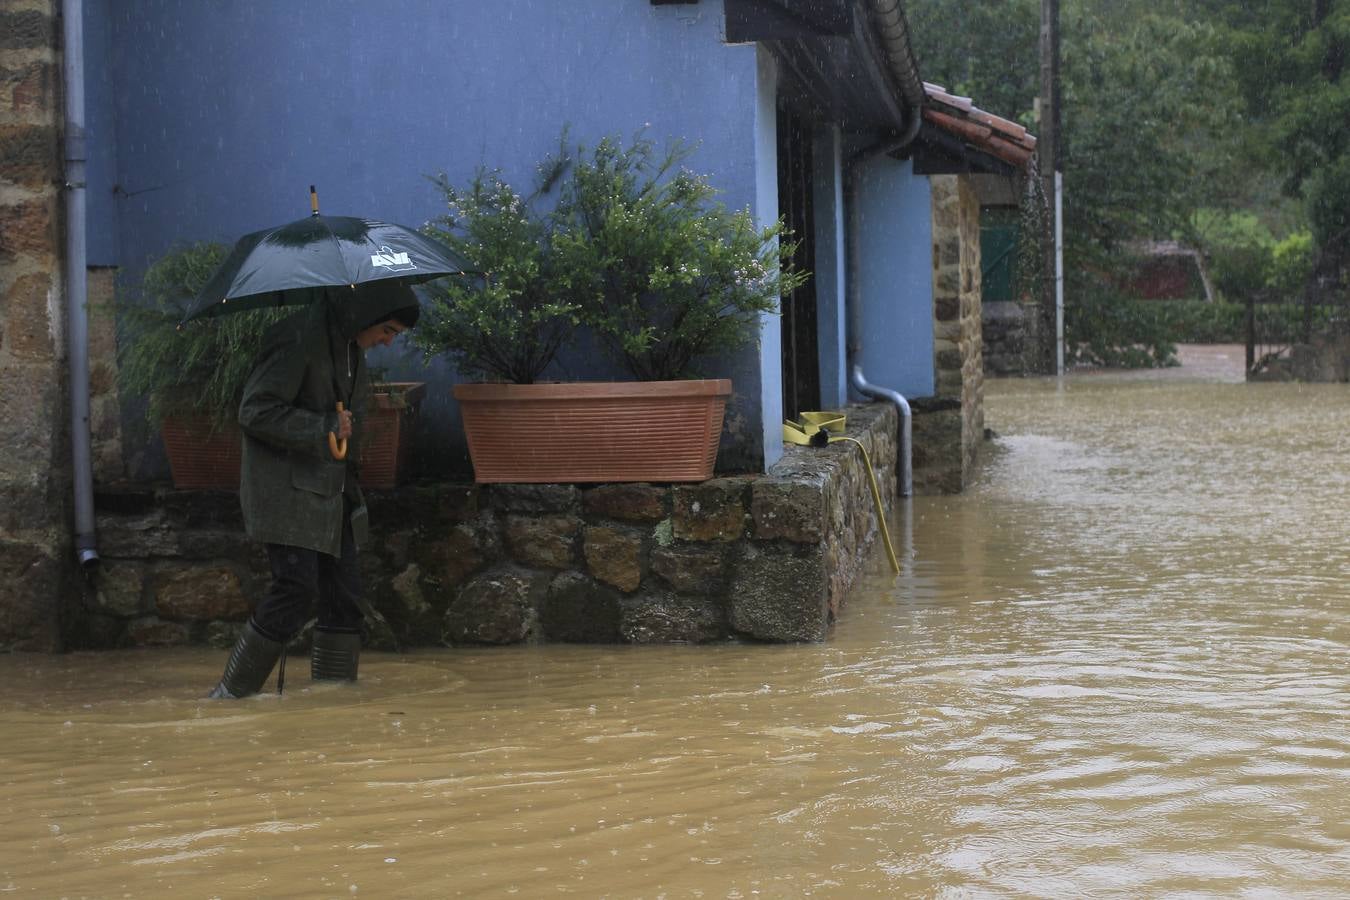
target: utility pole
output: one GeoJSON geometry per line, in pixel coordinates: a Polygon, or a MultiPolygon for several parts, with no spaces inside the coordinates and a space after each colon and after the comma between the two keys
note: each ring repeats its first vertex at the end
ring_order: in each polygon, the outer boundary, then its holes
{"type": "MultiPolygon", "coordinates": [[[[1060,65],[1059,0],[1041,0],[1041,20],[1039,38],[1040,62],[1040,82],[1038,140],[1039,175],[1047,208],[1043,236],[1042,278],[1041,322],[1044,327],[1050,324],[1049,310],[1054,309],[1054,371],[1058,376],[1064,372],[1062,221],[1062,190],[1060,65]]],[[[1041,344],[1048,350],[1047,341],[1041,344]]],[[[1048,369],[1048,351],[1045,355],[1048,369]]]]}

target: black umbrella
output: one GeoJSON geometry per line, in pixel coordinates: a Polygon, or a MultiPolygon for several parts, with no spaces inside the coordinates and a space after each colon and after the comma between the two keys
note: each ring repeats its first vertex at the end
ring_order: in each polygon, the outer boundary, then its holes
{"type": "Polygon", "coordinates": [[[241,237],[230,254],[195,297],[183,322],[249,309],[304,304],[313,298],[307,288],[360,284],[388,279],[413,285],[446,275],[469,272],[468,264],[450,248],[407,227],[364,218],[323,216],[318,213],[317,197],[311,185],[312,216],[241,237]]]}

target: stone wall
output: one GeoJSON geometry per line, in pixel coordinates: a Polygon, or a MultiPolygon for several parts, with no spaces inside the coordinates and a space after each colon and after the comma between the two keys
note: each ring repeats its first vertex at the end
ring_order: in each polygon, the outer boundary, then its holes
{"type": "Polygon", "coordinates": [[[122,436],[122,412],[117,383],[115,320],[113,310],[116,269],[101,267],[88,270],[87,294],[89,311],[88,320],[88,351],[90,371],[90,430],[92,474],[95,484],[120,483],[126,476],[122,436]]]}
{"type": "Polygon", "coordinates": [[[1039,369],[1040,345],[1038,326],[1040,321],[1038,304],[1013,301],[982,303],[983,318],[982,335],[984,366],[986,375],[998,377],[1022,376],[1037,373],[1039,369]]]}
{"type": "Polygon", "coordinates": [[[61,248],[60,63],[57,47],[59,29],[54,4],[46,0],[7,3],[0,13],[0,446],[5,450],[0,456],[0,649],[59,650],[62,603],[73,595],[69,516],[68,416],[61,248]]]}
{"type": "MultiPolygon", "coordinates": [[[[374,644],[382,647],[539,642],[706,642],[740,638],[770,641],[822,641],[879,533],[866,471],[857,447],[844,441],[825,448],[792,447],[765,476],[726,477],[691,485],[417,485],[370,494],[373,546],[361,554],[367,596],[388,622],[371,629],[374,644]]],[[[245,537],[235,494],[129,487],[98,492],[97,501],[102,569],[98,586],[70,627],[69,643],[84,648],[195,643],[229,646],[268,579],[265,554],[245,537]]],[[[849,432],[866,446],[887,504],[894,498],[896,413],[888,404],[849,407],[849,432]]]]}
{"type": "Polygon", "coordinates": [[[981,276],[979,200],[967,176],[932,176],[933,264],[936,396],[912,401],[914,441],[913,472],[915,493],[954,493],[965,489],[983,438],[983,382],[984,374],[981,302],[981,276]]]}
{"type": "Polygon", "coordinates": [[[1267,360],[1265,366],[1258,372],[1248,377],[1253,381],[1294,381],[1308,383],[1325,383],[1350,382],[1350,334],[1330,334],[1314,336],[1310,343],[1297,343],[1290,346],[1286,355],[1267,360]]]}

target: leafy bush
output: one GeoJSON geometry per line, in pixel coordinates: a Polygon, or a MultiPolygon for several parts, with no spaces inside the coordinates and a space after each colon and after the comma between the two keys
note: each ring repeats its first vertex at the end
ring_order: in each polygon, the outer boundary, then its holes
{"type": "Polygon", "coordinates": [[[714,199],[717,192],[704,177],[678,167],[692,150],[678,142],[659,154],[652,142],[639,136],[627,147],[607,136],[591,152],[579,147],[557,211],[563,225],[553,239],[561,268],[567,271],[584,319],[610,353],[640,381],[689,377],[699,356],[736,349],[752,336],[761,314],[777,311],[780,296],[802,284],[808,275],[786,270],[793,247],[786,242],[782,221],[758,230],[747,210],[732,212],[714,199]]]}
{"type": "Polygon", "coordinates": [[[1065,329],[1065,363],[1112,367],[1143,368],[1176,365],[1175,347],[1153,306],[1133,301],[1122,292],[1112,277],[1087,271],[1074,272],[1066,288],[1065,329]]]}
{"type": "Polygon", "coordinates": [[[1279,240],[1254,214],[1246,212],[1223,213],[1203,209],[1195,216],[1195,226],[1216,287],[1226,300],[1242,301],[1248,298],[1288,301],[1298,299],[1313,272],[1313,240],[1310,231],[1297,231],[1279,240]]]}
{"type": "Polygon", "coordinates": [[[1201,299],[1186,300],[1131,300],[1132,305],[1144,307],[1161,322],[1170,340],[1179,343],[1241,343],[1245,341],[1245,304],[1222,301],[1211,302],[1201,299]]]}
{"type": "Polygon", "coordinates": [[[558,269],[553,248],[556,216],[539,213],[533,206],[560,172],[558,163],[546,162],[540,188],[528,198],[523,198],[495,172],[480,170],[466,188],[456,188],[442,176],[436,180],[446,200],[448,213],[425,231],[454,248],[484,274],[481,280],[449,279],[427,289],[429,302],[414,339],[429,357],[447,351],[464,375],[523,384],[533,383],[551,362],[577,322],[577,304],[569,299],[572,290],[566,274],[558,269]]]}
{"type": "Polygon", "coordinates": [[[118,382],[124,398],[148,397],[147,418],[152,426],[158,426],[166,416],[188,413],[206,414],[219,427],[235,420],[245,383],[265,329],[295,310],[259,310],[180,325],[192,299],[227,255],[229,248],[223,244],[202,242],[172,250],[157,260],[147,269],[140,283],[120,292],[116,304],[118,347],[118,382]]]}
{"type": "Polygon", "coordinates": [[[652,142],[640,137],[627,146],[608,136],[593,149],[567,147],[564,133],[561,153],[540,164],[540,184],[532,195],[522,197],[494,171],[480,170],[462,190],[439,178],[449,213],[426,231],[459,251],[485,274],[478,282],[455,280],[436,291],[415,340],[429,357],[447,351],[464,374],[519,383],[534,382],[578,325],[588,327],[604,348],[638,380],[690,378],[700,356],[735,349],[751,337],[762,313],[777,311],[779,296],[804,282],[807,274],[785,272],[784,263],[791,253],[781,222],[758,230],[747,211],[731,212],[714,200],[716,192],[704,177],[676,168],[691,152],[679,142],[660,155],[652,142]],[[554,185],[562,186],[556,207],[546,212],[535,208],[554,185]]]}

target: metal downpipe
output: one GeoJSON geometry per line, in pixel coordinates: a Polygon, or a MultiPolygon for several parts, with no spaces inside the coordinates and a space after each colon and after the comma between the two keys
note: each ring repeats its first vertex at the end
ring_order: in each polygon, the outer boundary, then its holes
{"type": "Polygon", "coordinates": [[[62,0],[61,11],[63,26],[63,80],[65,96],[64,131],[64,180],[66,223],[65,248],[65,281],[67,308],[67,342],[70,385],[70,418],[74,499],[75,552],[82,568],[88,570],[99,564],[95,526],[91,453],[87,294],[85,99],[84,88],[83,0],[62,0]]]}
{"type": "Polygon", "coordinates": [[[894,81],[906,103],[907,118],[900,134],[885,139],[853,155],[845,167],[845,202],[851,207],[848,247],[849,284],[846,293],[847,352],[851,385],[861,396],[893,403],[900,417],[897,453],[899,497],[912,497],[912,414],[908,401],[897,391],[872,384],[866,380],[858,360],[861,354],[863,333],[861,303],[857,275],[859,268],[857,234],[860,224],[857,218],[858,167],[869,159],[905,149],[917,138],[922,125],[921,107],[926,96],[908,37],[908,27],[898,0],[870,0],[870,17],[881,43],[894,81]]]}
{"type": "Polygon", "coordinates": [[[910,405],[904,397],[896,391],[870,384],[865,378],[860,365],[855,363],[851,368],[850,383],[861,395],[874,399],[888,401],[895,405],[900,418],[899,439],[897,454],[900,470],[898,479],[899,485],[899,496],[907,498],[912,496],[912,417],[910,405]]]}
{"type": "Polygon", "coordinates": [[[907,105],[917,113],[926,96],[918,68],[918,63],[909,40],[908,25],[904,15],[900,0],[871,0],[870,7],[871,13],[870,18],[881,41],[892,74],[907,105]]]}

